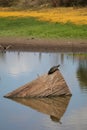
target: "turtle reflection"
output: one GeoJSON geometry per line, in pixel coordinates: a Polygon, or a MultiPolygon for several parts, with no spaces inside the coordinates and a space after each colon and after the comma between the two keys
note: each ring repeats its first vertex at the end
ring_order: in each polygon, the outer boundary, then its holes
{"type": "Polygon", "coordinates": [[[63,124],[62,123],[59,118],[55,117],[50,115],[50,119],[55,122],[58,122],[59,124],[63,124]]]}
{"type": "Polygon", "coordinates": [[[37,99],[33,98],[15,98],[11,99],[26,106],[32,107],[31,108],[36,110],[42,113],[49,115],[52,121],[57,122],[59,122],[61,125],[61,118],[65,112],[69,103],[71,97],[69,96],[65,96],[63,97],[59,97],[45,98],[35,98],[37,99]]]}

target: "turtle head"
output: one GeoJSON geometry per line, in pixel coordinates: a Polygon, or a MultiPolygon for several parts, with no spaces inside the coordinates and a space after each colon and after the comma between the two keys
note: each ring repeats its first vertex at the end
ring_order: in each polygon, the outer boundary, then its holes
{"type": "Polygon", "coordinates": [[[60,63],[59,65],[56,66],[59,67],[60,67],[60,63]]]}

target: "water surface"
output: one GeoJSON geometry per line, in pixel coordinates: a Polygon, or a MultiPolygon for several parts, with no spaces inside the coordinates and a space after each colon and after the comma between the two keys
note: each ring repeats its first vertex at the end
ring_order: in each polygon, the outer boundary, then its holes
{"type": "MultiPolygon", "coordinates": [[[[87,130],[87,55],[85,52],[84,54],[80,53],[55,53],[27,52],[7,52],[5,53],[0,53],[0,130],[8,130],[6,129],[13,130],[25,130],[23,129],[30,130],[28,129],[37,130],[74,130],[72,129],[81,130],[87,130]],[[55,65],[60,64],[60,70],[68,85],[73,95],[72,96],[67,106],[65,111],[61,116],[60,122],[54,119],[49,114],[44,112],[37,109],[33,109],[27,105],[28,104],[23,105],[26,101],[23,100],[22,103],[19,103],[9,99],[4,98],[3,96],[8,93],[26,83],[31,81],[41,75],[47,72],[51,66],[55,65]]],[[[56,104],[61,101],[58,98],[57,103],[53,101],[51,101],[52,106],[50,107],[54,107],[53,102],[56,106],[56,104]]],[[[57,111],[57,113],[60,108],[60,105],[57,111]]],[[[34,101],[33,100],[33,105],[35,105],[34,101]]],[[[36,106],[38,105],[34,106],[32,107],[38,107],[36,106]]],[[[64,108],[64,106],[61,107],[64,108]]]]}

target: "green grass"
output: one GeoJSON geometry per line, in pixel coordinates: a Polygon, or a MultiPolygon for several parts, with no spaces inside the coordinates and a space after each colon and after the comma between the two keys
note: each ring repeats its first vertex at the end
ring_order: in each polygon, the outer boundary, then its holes
{"type": "Polygon", "coordinates": [[[10,36],[11,37],[15,36],[20,37],[18,36],[23,37],[28,37],[45,38],[68,38],[85,39],[83,38],[87,39],[87,25],[76,25],[69,23],[65,24],[59,23],[53,23],[41,21],[36,20],[38,19],[32,18],[15,18],[10,17],[6,18],[0,18],[0,37],[10,36]]]}

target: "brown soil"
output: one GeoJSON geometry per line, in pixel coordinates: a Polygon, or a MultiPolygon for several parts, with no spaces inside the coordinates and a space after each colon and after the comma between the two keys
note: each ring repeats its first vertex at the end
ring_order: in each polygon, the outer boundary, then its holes
{"type": "MultiPolygon", "coordinates": [[[[6,38],[0,38],[0,46],[1,46],[7,47],[7,46],[11,45],[8,49],[8,50],[19,51],[42,51],[46,52],[51,51],[56,52],[54,51],[73,52],[86,52],[87,50],[87,39],[85,40],[78,40],[70,39],[72,40],[68,39],[51,39],[53,40],[49,39],[43,39],[27,38],[14,38],[16,37],[12,38],[13,37],[9,38],[8,37],[6,38]]],[[[2,48],[0,47],[0,51],[2,48]]]]}

